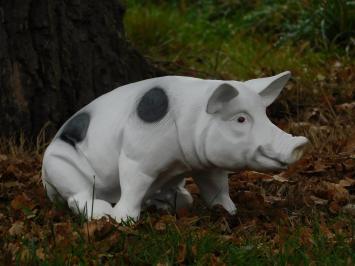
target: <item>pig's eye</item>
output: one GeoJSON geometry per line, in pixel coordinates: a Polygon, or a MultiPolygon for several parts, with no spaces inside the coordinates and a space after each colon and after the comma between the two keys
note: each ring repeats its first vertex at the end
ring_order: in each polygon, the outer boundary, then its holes
{"type": "Polygon", "coordinates": [[[237,119],[238,123],[244,123],[246,120],[247,119],[243,116],[239,116],[237,119]]]}

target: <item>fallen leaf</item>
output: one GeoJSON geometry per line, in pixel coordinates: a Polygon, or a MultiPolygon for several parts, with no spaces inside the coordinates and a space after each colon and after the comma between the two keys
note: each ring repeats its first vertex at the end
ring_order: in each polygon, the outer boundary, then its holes
{"type": "Polygon", "coordinates": [[[177,209],[176,213],[178,217],[178,218],[187,217],[189,216],[190,212],[188,208],[180,208],[178,209],[177,209]]]}
{"type": "Polygon", "coordinates": [[[16,221],[11,227],[9,230],[9,234],[12,236],[17,236],[22,234],[24,229],[24,222],[20,221],[16,221]]]}
{"type": "Polygon", "coordinates": [[[162,221],[157,221],[159,222],[155,223],[154,228],[158,231],[165,231],[166,229],[166,224],[162,221]]]}
{"type": "Polygon", "coordinates": [[[300,237],[300,241],[302,245],[309,246],[313,244],[314,242],[312,238],[312,229],[307,227],[303,227],[301,230],[300,237]]]}
{"type": "Polygon", "coordinates": [[[240,193],[239,191],[236,197],[236,201],[241,205],[245,206],[245,208],[253,210],[257,209],[261,209],[265,208],[266,203],[263,196],[260,194],[255,192],[249,191],[241,191],[240,193]]]}
{"type": "Polygon", "coordinates": [[[197,223],[200,219],[200,217],[198,216],[189,216],[191,217],[186,216],[184,217],[182,217],[177,220],[178,224],[182,226],[191,226],[197,223]]]}
{"type": "Polygon", "coordinates": [[[177,262],[179,263],[183,263],[185,261],[186,255],[186,244],[180,244],[178,247],[178,251],[177,262]]]}
{"type": "Polygon", "coordinates": [[[45,259],[45,253],[43,248],[41,247],[36,250],[36,255],[40,260],[44,261],[45,259]]]}
{"type": "Polygon", "coordinates": [[[210,257],[210,264],[208,265],[215,266],[222,266],[226,265],[225,263],[221,262],[220,258],[218,257],[214,254],[213,253],[210,257]]]}
{"type": "Polygon", "coordinates": [[[319,73],[319,74],[316,75],[317,80],[322,81],[326,80],[325,79],[325,76],[319,73]]]}
{"type": "Polygon", "coordinates": [[[347,177],[347,178],[340,180],[338,184],[340,185],[338,186],[345,187],[343,188],[353,186],[355,183],[355,179],[352,179],[347,177]]]}
{"type": "Polygon", "coordinates": [[[168,266],[170,265],[166,262],[160,262],[155,265],[157,266],[168,266]]]}
{"type": "Polygon", "coordinates": [[[327,239],[332,239],[336,236],[329,230],[329,228],[323,224],[320,224],[320,231],[321,231],[323,235],[327,237],[327,239]]]}
{"type": "Polygon", "coordinates": [[[24,248],[21,252],[20,255],[20,259],[23,263],[29,260],[30,256],[31,256],[30,252],[28,248],[24,248]]]}
{"type": "Polygon", "coordinates": [[[8,159],[7,155],[4,154],[0,154],[0,161],[6,161],[8,159]]]}
{"type": "Polygon", "coordinates": [[[337,202],[336,201],[332,201],[329,205],[329,209],[331,213],[336,214],[340,212],[341,208],[337,202]]]}
{"type": "Polygon", "coordinates": [[[273,180],[281,183],[288,182],[290,181],[284,177],[283,177],[279,175],[273,175],[272,177],[272,181],[273,180]]]}
{"type": "Polygon", "coordinates": [[[272,180],[273,177],[271,175],[264,173],[262,173],[254,171],[245,171],[243,174],[243,176],[245,180],[250,182],[254,182],[259,180],[266,181],[272,180]]]}
{"type": "Polygon", "coordinates": [[[343,212],[351,215],[355,217],[355,204],[348,204],[344,206],[342,210],[343,210],[343,212]]]}
{"type": "Polygon", "coordinates": [[[328,200],[324,199],[322,199],[313,195],[310,195],[310,199],[312,200],[314,204],[319,205],[326,205],[328,202],[328,200]]]}
{"type": "Polygon", "coordinates": [[[348,136],[347,141],[345,145],[342,150],[344,152],[350,153],[354,155],[355,151],[355,130],[353,127],[352,133],[351,131],[349,138],[348,136]]]}
{"type": "Polygon", "coordinates": [[[191,252],[194,258],[195,257],[197,256],[197,252],[198,250],[196,245],[192,245],[191,250],[191,252]]]}
{"type": "Polygon", "coordinates": [[[117,227],[119,231],[123,232],[130,235],[138,235],[138,234],[137,230],[136,230],[129,226],[119,226],[117,227]]]}
{"type": "Polygon", "coordinates": [[[20,210],[26,208],[30,209],[31,210],[35,208],[36,204],[33,203],[28,196],[24,193],[22,193],[22,194],[15,197],[11,202],[11,207],[15,210],[20,210]]]}
{"type": "Polygon", "coordinates": [[[113,225],[108,222],[107,222],[106,218],[102,218],[104,219],[97,220],[93,220],[86,223],[84,225],[82,229],[83,233],[84,234],[86,238],[93,238],[96,240],[100,240],[112,230],[113,226],[113,225]]]}
{"type": "Polygon", "coordinates": [[[324,181],[317,185],[314,189],[315,195],[321,198],[324,198],[329,200],[334,201],[342,205],[346,204],[349,200],[349,192],[343,187],[341,185],[329,182],[324,181]]]}
{"type": "Polygon", "coordinates": [[[340,104],[335,106],[335,109],[338,111],[347,111],[354,110],[355,108],[355,102],[349,102],[351,103],[346,103],[340,104]]]}

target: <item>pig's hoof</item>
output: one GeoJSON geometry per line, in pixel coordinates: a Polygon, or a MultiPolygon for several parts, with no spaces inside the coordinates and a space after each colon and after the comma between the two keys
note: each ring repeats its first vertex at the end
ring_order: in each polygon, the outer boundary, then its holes
{"type": "Polygon", "coordinates": [[[119,223],[127,223],[134,222],[138,221],[139,217],[139,211],[129,211],[123,208],[117,208],[116,209],[117,205],[111,216],[113,218],[119,223]]]}
{"type": "Polygon", "coordinates": [[[227,203],[229,204],[224,204],[222,205],[225,209],[230,215],[236,215],[237,213],[237,209],[234,203],[232,202],[227,203]]]}
{"type": "Polygon", "coordinates": [[[229,209],[231,210],[226,209],[229,213],[229,214],[234,216],[235,215],[237,214],[237,209],[235,206],[234,209],[229,209]]]}
{"type": "Polygon", "coordinates": [[[213,206],[217,205],[221,205],[230,215],[235,215],[237,213],[237,209],[235,205],[229,196],[222,196],[218,198],[213,202],[213,206]]]}
{"type": "Polygon", "coordinates": [[[94,219],[101,219],[102,217],[106,217],[111,215],[112,213],[112,207],[105,206],[104,208],[97,208],[97,207],[92,210],[92,213],[91,210],[88,212],[88,218],[89,220],[94,219]]]}
{"type": "Polygon", "coordinates": [[[99,219],[105,216],[111,215],[113,209],[109,203],[105,201],[97,199],[92,200],[90,199],[87,200],[88,196],[87,197],[85,193],[80,193],[78,194],[73,196],[68,199],[68,206],[76,213],[80,215],[84,215],[88,220],[95,219],[99,219]]]}

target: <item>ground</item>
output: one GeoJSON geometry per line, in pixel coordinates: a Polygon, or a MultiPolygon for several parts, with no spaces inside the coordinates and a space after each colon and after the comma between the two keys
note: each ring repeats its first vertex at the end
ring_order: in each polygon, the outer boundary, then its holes
{"type": "Polygon", "coordinates": [[[293,77],[278,101],[271,106],[268,114],[276,124],[288,132],[309,137],[312,144],[303,158],[284,172],[264,173],[241,171],[230,176],[230,193],[239,210],[236,216],[229,216],[220,206],[210,210],[205,207],[192,180],[188,178],[187,187],[193,195],[195,202],[191,210],[182,209],[175,213],[163,213],[153,209],[144,211],[141,218],[137,223],[118,224],[110,218],[87,222],[84,217],[74,215],[64,204],[49,202],[42,185],[40,173],[42,155],[46,145],[41,135],[35,142],[27,142],[25,136],[19,140],[2,140],[0,147],[0,262],[4,265],[19,264],[66,265],[136,265],[279,265],[353,265],[355,261],[355,103],[354,95],[355,76],[351,41],[325,43],[317,34],[317,29],[309,36],[298,36],[297,28],[287,27],[286,23],[302,26],[303,12],[298,18],[296,11],[286,18],[281,11],[293,7],[294,1],[284,1],[282,5],[274,5],[275,13],[256,1],[243,9],[249,16],[244,19],[235,20],[231,13],[235,7],[227,1],[219,1],[225,5],[219,9],[210,1],[202,7],[197,4],[189,5],[184,1],[158,1],[144,6],[132,0],[127,2],[126,26],[128,39],[160,67],[172,73],[208,78],[243,79],[265,76],[288,70],[292,71],[293,77]],[[251,23],[260,14],[269,19],[263,24],[251,23]],[[285,28],[276,27],[281,19],[285,28]],[[294,40],[287,30],[297,35],[294,40]],[[285,40],[280,44],[275,40],[285,40]]]}

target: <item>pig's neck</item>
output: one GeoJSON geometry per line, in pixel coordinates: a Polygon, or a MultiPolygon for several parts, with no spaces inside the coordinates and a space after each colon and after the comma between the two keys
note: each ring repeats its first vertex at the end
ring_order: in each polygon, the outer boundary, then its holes
{"type": "Polygon", "coordinates": [[[199,115],[181,116],[180,120],[176,121],[176,125],[178,133],[178,139],[183,156],[185,161],[188,165],[191,170],[198,170],[212,168],[216,167],[213,163],[209,161],[206,155],[205,146],[206,148],[205,141],[208,131],[209,118],[202,113],[199,115]]]}

